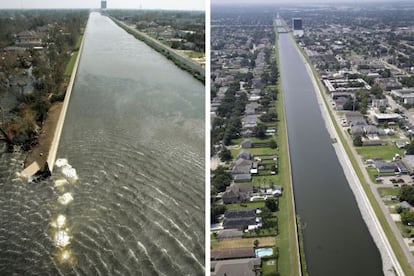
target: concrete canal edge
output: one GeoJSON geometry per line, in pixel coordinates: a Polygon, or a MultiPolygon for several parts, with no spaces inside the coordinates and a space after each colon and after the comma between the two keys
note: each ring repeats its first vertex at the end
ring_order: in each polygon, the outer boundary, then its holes
{"type": "Polygon", "coordinates": [[[79,64],[80,60],[83,50],[84,43],[86,35],[87,26],[86,26],[81,43],[74,66],[70,79],[66,92],[62,108],[59,117],[56,127],[51,145],[49,151],[47,159],[47,164],[51,173],[53,170],[57,152],[64,123],[71,95],[76,77],[79,64]]]}
{"type": "Polygon", "coordinates": [[[187,57],[181,54],[175,50],[163,44],[157,40],[151,37],[144,33],[132,28],[124,23],[111,16],[108,16],[112,21],[129,33],[133,35],[138,39],[142,41],[155,50],[159,52],[165,56],[173,61],[177,66],[186,71],[190,73],[197,79],[204,83],[205,77],[205,68],[199,64],[187,57]]]}

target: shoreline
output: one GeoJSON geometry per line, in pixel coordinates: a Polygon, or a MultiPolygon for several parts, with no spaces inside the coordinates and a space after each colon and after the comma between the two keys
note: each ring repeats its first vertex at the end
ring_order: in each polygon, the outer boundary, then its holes
{"type": "Polygon", "coordinates": [[[156,51],[163,55],[168,59],[172,61],[175,65],[191,74],[195,78],[204,84],[205,82],[205,69],[199,64],[194,61],[190,58],[167,46],[163,44],[159,41],[153,38],[142,32],[132,28],[121,21],[111,16],[107,17],[112,20],[112,21],[127,32],[132,35],[137,39],[143,42],[156,51]]]}
{"type": "Polygon", "coordinates": [[[24,164],[24,169],[25,169],[34,163],[38,164],[40,169],[36,172],[34,174],[38,172],[48,172],[52,173],[62,130],[66,114],[77,73],[85,39],[87,26],[87,24],[82,35],[82,41],[78,51],[76,59],[66,90],[64,100],[63,102],[56,102],[52,104],[48,111],[46,120],[45,120],[41,130],[41,133],[38,138],[38,144],[28,152],[24,164]]]}
{"type": "Polygon", "coordinates": [[[346,151],[339,133],[338,133],[330,116],[327,104],[325,101],[325,96],[319,87],[314,76],[311,66],[301,50],[295,41],[296,49],[300,55],[311,79],[314,87],[314,92],[317,98],[319,104],[322,117],[325,123],[325,126],[332,138],[336,139],[337,143],[332,144],[334,148],[339,161],[342,167],[350,188],[351,188],[362,217],[380,253],[382,261],[384,275],[405,275],[399,262],[395,254],[374,210],[363,188],[360,180],[356,173],[349,156],[346,151]]]}

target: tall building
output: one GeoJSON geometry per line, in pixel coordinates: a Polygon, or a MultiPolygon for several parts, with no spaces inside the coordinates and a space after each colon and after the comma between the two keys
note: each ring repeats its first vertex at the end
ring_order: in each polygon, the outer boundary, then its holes
{"type": "Polygon", "coordinates": [[[293,18],[292,21],[292,27],[294,31],[297,30],[303,30],[302,22],[302,18],[293,18]]]}
{"type": "Polygon", "coordinates": [[[101,9],[106,9],[107,7],[107,1],[106,0],[102,0],[101,3],[101,9]]]}

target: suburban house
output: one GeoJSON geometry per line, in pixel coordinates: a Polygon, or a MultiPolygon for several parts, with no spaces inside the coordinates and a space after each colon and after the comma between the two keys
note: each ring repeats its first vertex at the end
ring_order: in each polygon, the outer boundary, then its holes
{"type": "Polygon", "coordinates": [[[249,226],[250,225],[252,225],[256,226],[256,210],[254,209],[237,209],[235,210],[226,210],[224,215],[223,226],[224,229],[236,229],[243,230],[249,226]]]}
{"type": "Polygon", "coordinates": [[[243,247],[239,248],[232,248],[220,249],[212,250],[211,253],[211,260],[217,260],[236,259],[251,258],[255,258],[255,251],[253,247],[243,247]]]}
{"type": "Polygon", "coordinates": [[[211,269],[210,276],[231,276],[235,275],[240,276],[238,275],[247,276],[256,276],[256,270],[259,270],[261,265],[261,258],[249,258],[245,259],[237,259],[218,261],[211,261],[211,269]]]}
{"type": "Polygon", "coordinates": [[[350,111],[345,113],[345,117],[347,122],[350,126],[354,126],[358,125],[362,126],[367,125],[367,123],[363,115],[358,111],[350,111]]]}
{"type": "Polygon", "coordinates": [[[406,201],[402,201],[399,205],[402,209],[411,210],[413,210],[413,206],[406,201]]]}
{"type": "Polygon", "coordinates": [[[23,31],[18,34],[17,33],[17,38],[15,42],[16,45],[21,46],[41,46],[42,44],[42,39],[36,32],[32,31],[23,31]]]}
{"type": "Polygon", "coordinates": [[[403,157],[401,161],[406,167],[410,175],[413,175],[414,173],[414,155],[407,155],[403,157]]]}
{"type": "Polygon", "coordinates": [[[242,238],[243,235],[243,231],[235,229],[223,229],[218,232],[217,237],[220,240],[233,239],[242,238]]]}
{"type": "Polygon", "coordinates": [[[257,114],[259,109],[261,106],[262,105],[256,102],[250,102],[252,103],[248,103],[245,107],[245,114],[248,115],[252,115],[257,114]]]}
{"type": "Polygon", "coordinates": [[[241,143],[241,147],[244,149],[249,148],[253,148],[254,146],[253,142],[250,140],[245,140],[241,143]]]}
{"type": "Polygon", "coordinates": [[[395,122],[402,118],[401,117],[399,114],[393,113],[389,114],[381,113],[375,113],[374,116],[375,121],[378,123],[383,123],[387,122],[387,123],[391,122],[395,122]]]}
{"type": "Polygon", "coordinates": [[[233,176],[236,174],[250,174],[250,170],[251,170],[253,166],[253,161],[251,160],[240,159],[236,160],[232,169],[232,174],[233,176]]]}
{"type": "Polygon", "coordinates": [[[248,201],[249,197],[249,194],[253,192],[253,186],[241,186],[235,183],[233,183],[229,186],[228,186],[222,196],[223,202],[224,204],[239,203],[243,202],[248,201]]]}
{"type": "Polygon", "coordinates": [[[380,173],[386,173],[384,174],[390,173],[394,173],[399,171],[399,169],[396,163],[394,162],[386,162],[379,160],[378,160],[374,162],[376,168],[379,174],[380,173]]]}
{"type": "Polygon", "coordinates": [[[232,169],[231,174],[235,182],[251,181],[251,174],[253,173],[257,173],[257,166],[258,166],[257,162],[253,162],[253,155],[247,151],[243,150],[242,150],[240,154],[237,156],[232,169]]]}

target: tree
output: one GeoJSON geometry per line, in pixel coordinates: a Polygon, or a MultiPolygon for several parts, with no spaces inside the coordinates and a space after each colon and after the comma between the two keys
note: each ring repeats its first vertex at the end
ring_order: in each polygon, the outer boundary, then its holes
{"type": "Polygon", "coordinates": [[[231,151],[226,148],[224,148],[219,154],[220,159],[222,162],[226,162],[232,160],[232,158],[231,151]]]}
{"type": "Polygon", "coordinates": [[[273,122],[277,120],[277,115],[275,111],[274,110],[270,110],[270,111],[264,114],[260,117],[260,120],[263,122],[273,122]]]}
{"type": "Polygon", "coordinates": [[[409,210],[403,210],[400,215],[401,217],[401,222],[406,225],[410,224],[410,225],[414,223],[414,212],[409,210]]]}
{"type": "Polygon", "coordinates": [[[265,202],[265,206],[272,212],[276,212],[278,209],[278,200],[275,198],[267,198],[265,202]]]}
{"type": "Polygon", "coordinates": [[[414,187],[410,186],[404,186],[406,187],[402,187],[399,193],[399,197],[400,201],[407,201],[409,204],[414,205],[414,187]]]}
{"type": "Polygon", "coordinates": [[[360,135],[358,135],[354,137],[353,141],[353,145],[357,147],[359,147],[363,145],[362,136],[360,135]]]}
{"type": "Polygon", "coordinates": [[[211,223],[218,223],[217,217],[222,214],[224,214],[227,209],[225,205],[221,205],[221,204],[219,205],[213,205],[211,208],[211,223]]]}
{"type": "Polygon", "coordinates": [[[259,245],[259,240],[256,239],[254,242],[254,248],[257,248],[259,245]]]}
{"type": "Polygon", "coordinates": [[[225,191],[226,187],[230,185],[232,179],[229,173],[227,173],[223,167],[219,166],[215,171],[213,171],[214,176],[212,180],[212,188],[214,188],[216,192],[221,192],[225,191]]]}
{"type": "Polygon", "coordinates": [[[265,137],[267,128],[266,125],[262,124],[258,123],[254,130],[255,136],[258,138],[263,138],[265,137]]]}
{"type": "Polygon", "coordinates": [[[276,141],[272,139],[271,141],[270,139],[269,146],[271,149],[276,149],[277,147],[277,142],[276,141]]]}
{"type": "Polygon", "coordinates": [[[386,109],[386,107],[384,106],[380,106],[379,109],[380,113],[385,113],[386,109]]]}

